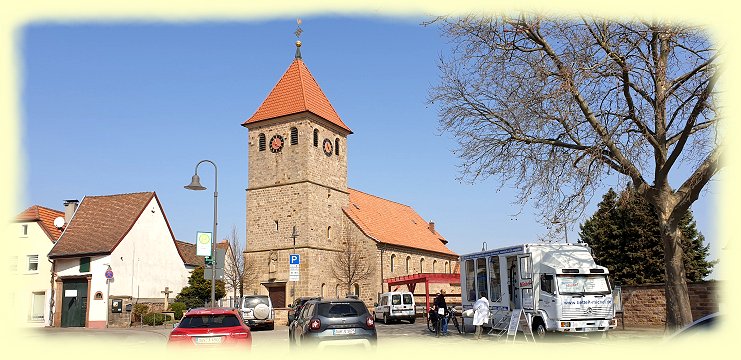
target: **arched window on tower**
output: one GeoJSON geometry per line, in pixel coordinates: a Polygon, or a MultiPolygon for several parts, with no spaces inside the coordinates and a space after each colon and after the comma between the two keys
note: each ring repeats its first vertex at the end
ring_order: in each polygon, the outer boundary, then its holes
{"type": "Polygon", "coordinates": [[[326,298],[326,284],[322,282],[320,292],[320,296],[324,298],[325,296],[326,298]]]}
{"type": "Polygon", "coordinates": [[[360,294],[360,288],[359,284],[355,283],[353,287],[354,291],[354,295],[358,296],[359,298],[360,294]]]}
{"type": "Polygon", "coordinates": [[[446,261],[445,264],[445,273],[450,273],[450,266],[448,261],[446,261]]]}
{"type": "Polygon", "coordinates": [[[390,260],[390,272],[392,273],[394,272],[395,258],[396,257],[395,254],[392,254],[390,260]]]}
{"type": "Polygon", "coordinates": [[[318,147],[319,140],[319,136],[318,133],[319,133],[318,129],[314,129],[313,134],[313,145],[316,147],[318,147]]]}
{"type": "Polygon", "coordinates": [[[335,296],[336,298],[340,298],[340,286],[341,285],[337,284],[335,290],[335,296]]]}
{"type": "Polygon", "coordinates": [[[436,264],[438,262],[435,260],[433,260],[432,265],[432,273],[435,273],[436,268],[436,264]]]}
{"type": "Polygon", "coordinates": [[[406,273],[409,274],[410,274],[410,267],[411,257],[409,256],[407,256],[406,261],[406,273]]]}
{"type": "Polygon", "coordinates": [[[298,143],[298,131],[296,127],[292,127],[290,130],[290,137],[291,145],[297,145],[298,143]]]}
{"type": "Polygon", "coordinates": [[[340,147],[339,140],[337,137],[335,140],[335,155],[339,156],[339,149],[340,147]]]}
{"type": "Polygon", "coordinates": [[[423,273],[424,271],[424,258],[421,258],[420,261],[419,273],[423,273]]]}
{"type": "Polygon", "coordinates": [[[259,134],[259,151],[264,151],[266,148],[266,137],[264,133],[260,133],[262,134],[259,134]]]}
{"type": "Polygon", "coordinates": [[[327,236],[326,234],[327,241],[331,241],[331,226],[328,226],[327,229],[327,236]]]}

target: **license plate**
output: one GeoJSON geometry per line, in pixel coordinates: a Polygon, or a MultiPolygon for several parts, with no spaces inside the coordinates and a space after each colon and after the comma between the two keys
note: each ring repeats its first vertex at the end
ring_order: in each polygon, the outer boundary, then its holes
{"type": "Polygon", "coordinates": [[[355,334],[355,329],[353,328],[349,328],[351,329],[334,329],[333,334],[336,335],[350,335],[355,334]]]}
{"type": "Polygon", "coordinates": [[[218,344],[222,343],[222,337],[218,336],[219,337],[196,337],[195,339],[195,343],[198,344],[218,344]]]}
{"type": "Polygon", "coordinates": [[[597,331],[597,328],[595,327],[586,327],[585,330],[587,332],[592,332],[597,331]]]}

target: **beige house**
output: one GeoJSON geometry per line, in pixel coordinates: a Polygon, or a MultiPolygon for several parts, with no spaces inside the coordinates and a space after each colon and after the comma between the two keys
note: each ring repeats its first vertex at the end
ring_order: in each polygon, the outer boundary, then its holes
{"type": "Polygon", "coordinates": [[[46,256],[61,234],[63,227],[65,214],[63,212],[36,205],[30,207],[17,216],[14,224],[18,232],[15,249],[17,252],[10,258],[10,268],[14,285],[13,307],[17,316],[14,320],[22,326],[45,326],[50,325],[50,311],[52,267],[46,256]],[[55,226],[55,221],[58,217],[57,223],[60,227],[55,226]]]}
{"type": "MultiPolygon", "coordinates": [[[[348,137],[352,132],[339,116],[306,66],[297,50],[296,58],[254,114],[242,124],[248,131],[247,244],[244,259],[255,267],[257,280],[246,284],[245,293],[269,294],[276,309],[284,307],[296,297],[311,296],[339,297],[347,294],[347,284],[333,276],[334,259],[347,248],[348,241],[363,263],[372,269],[372,274],[350,285],[350,291],[371,306],[379,293],[387,291],[382,280],[398,276],[426,272],[453,272],[457,267],[457,255],[447,247],[447,240],[436,231],[434,223],[425,220],[410,207],[347,187],[348,137]],[[299,254],[298,281],[290,281],[289,257],[291,253],[299,254]],[[294,226],[299,236],[292,237],[294,226]]],[[[460,286],[445,284],[450,291],[460,293],[460,286]]]]}

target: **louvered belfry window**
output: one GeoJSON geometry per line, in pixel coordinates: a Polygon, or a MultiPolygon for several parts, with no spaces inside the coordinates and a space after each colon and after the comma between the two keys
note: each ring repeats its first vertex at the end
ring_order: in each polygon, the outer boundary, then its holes
{"type": "Polygon", "coordinates": [[[339,140],[337,137],[335,140],[335,155],[339,156],[339,140]]]}
{"type": "Polygon", "coordinates": [[[314,129],[313,136],[313,145],[316,147],[318,147],[319,138],[318,133],[318,129],[314,129]]]}
{"type": "Polygon", "coordinates": [[[298,131],[296,127],[292,127],[290,130],[290,137],[291,145],[297,145],[298,143],[298,131]]]}
{"type": "Polygon", "coordinates": [[[265,134],[261,133],[260,135],[259,133],[259,151],[264,151],[266,148],[266,138],[265,134]]]}

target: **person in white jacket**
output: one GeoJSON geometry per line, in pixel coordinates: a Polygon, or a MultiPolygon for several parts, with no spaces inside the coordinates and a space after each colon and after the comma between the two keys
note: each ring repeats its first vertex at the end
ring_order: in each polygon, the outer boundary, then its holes
{"type": "Polygon", "coordinates": [[[483,324],[487,322],[489,317],[489,301],[486,297],[486,292],[480,292],[480,298],[474,303],[473,310],[474,308],[473,325],[476,325],[475,338],[476,340],[480,339],[482,331],[483,324]]]}

